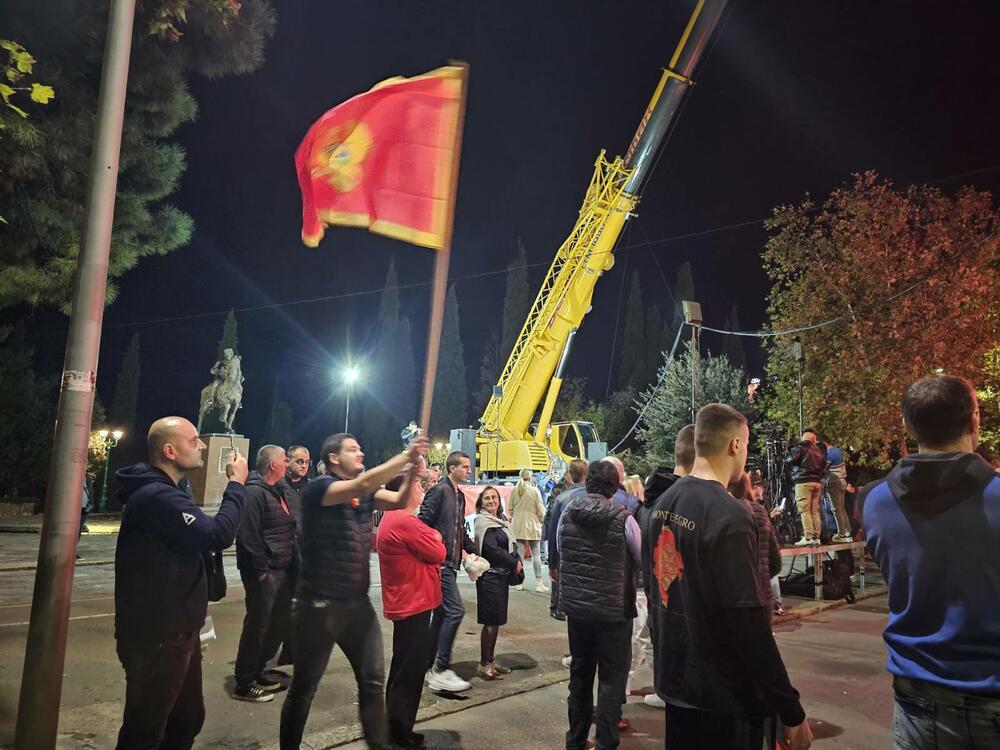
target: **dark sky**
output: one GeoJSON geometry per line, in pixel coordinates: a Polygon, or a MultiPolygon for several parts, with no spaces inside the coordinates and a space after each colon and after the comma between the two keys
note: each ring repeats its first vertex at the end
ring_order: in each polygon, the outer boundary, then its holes
{"type": "MultiPolygon", "coordinates": [[[[363,353],[378,294],[314,302],[308,300],[380,288],[391,256],[395,256],[403,285],[430,280],[431,252],[355,230],[331,229],[319,249],[306,249],[299,240],[301,206],[291,156],[310,124],[325,110],[391,75],[416,75],[456,57],[470,62],[470,87],[451,274],[457,281],[470,390],[476,386],[482,342],[501,319],[504,275],[468,276],[504,269],[523,237],[533,295],[552,256],[572,226],[599,150],[623,153],[686,20],[694,0],[599,2],[324,2],[279,2],[278,27],[262,69],[248,77],[191,82],[201,115],[177,134],[187,151],[188,170],[174,201],[193,216],[197,230],[190,245],[165,257],[148,259],[122,280],[120,299],[108,309],[98,388],[107,403],[125,344],[134,330],[142,333],[140,420],[195,410],[227,309],[283,304],[238,314],[247,390],[238,426],[251,435],[264,421],[276,376],[306,440],[315,440],[341,408],[329,372],[348,350],[363,353]],[[189,315],[189,321],[146,322],[189,315]]],[[[899,184],[936,180],[949,192],[965,182],[996,191],[1000,184],[996,121],[1000,67],[994,47],[1000,14],[996,2],[800,3],[740,0],[726,23],[645,194],[626,246],[761,219],[777,204],[826,194],[856,171],[874,169],[899,184]]],[[[592,311],[578,338],[568,374],[588,376],[593,395],[603,395],[623,269],[641,271],[644,296],[669,314],[670,303],[653,254],[672,285],[678,264],[690,260],[707,324],[720,326],[735,302],[745,329],[763,325],[767,283],[757,257],[766,235],[757,224],[625,250],[598,285],[592,311]]],[[[403,291],[403,310],[413,319],[417,357],[422,358],[429,286],[403,291]]],[[[377,363],[372,363],[366,382],[377,391],[377,363]]]]}

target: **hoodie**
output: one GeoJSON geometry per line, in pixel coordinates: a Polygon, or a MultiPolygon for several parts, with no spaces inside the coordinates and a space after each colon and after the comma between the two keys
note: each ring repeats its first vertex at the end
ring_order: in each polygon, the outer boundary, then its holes
{"type": "Polygon", "coordinates": [[[215,517],[206,516],[187,494],[174,483],[166,473],[144,462],[116,471],[121,490],[119,496],[123,509],[115,556],[115,636],[121,641],[158,643],[168,636],[199,631],[206,618],[208,597],[203,553],[210,550],[222,550],[233,544],[245,496],[244,486],[236,482],[228,482],[221,507],[215,517]]]}
{"type": "Polygon", "coordinates": [[[861,489],[866,544],[889,586],[889,619],[884,634],[888,652],[888,669],[892,674],[967,693],[1000,699],[1000,477],[977,454],[962,452],[916,454],[899,461],[886,478],[861,489]]]}

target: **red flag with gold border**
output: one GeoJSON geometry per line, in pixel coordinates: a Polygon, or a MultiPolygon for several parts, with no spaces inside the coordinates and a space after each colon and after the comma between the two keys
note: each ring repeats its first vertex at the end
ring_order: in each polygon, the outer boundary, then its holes
{"type": "Polygon", "coordinates": [[[463,79],[461,67],[446,66],[412,78],[397,77],[382,82],[330,110],[312,125],[296,152],[295,162],[303,200],[302,240],[308,247],[318,246],[327,225],[367,227],[370,231],[430,248],[443,249],[451,207],[449,189],[452,166],[458,155],[456,146],[463,79]]]}

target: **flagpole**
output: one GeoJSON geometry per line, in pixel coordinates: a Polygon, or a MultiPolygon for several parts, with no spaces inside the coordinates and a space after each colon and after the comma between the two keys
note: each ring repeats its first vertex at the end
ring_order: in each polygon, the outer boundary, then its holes
{"type": "Polygon", "coordinates": [[[447,217],[442,248],[436,253],[434,267],[430,317],[422,399],[419,424],[425,431],[429,429],[437,367],[439,358],[447,287],[447,281],[453,232],[467,95],[467,88],[469,65],[463,61],[449,61],[449,65],[460,68],[461,96],[459,102],[455,143],[455,156],[453,160],[449,184],[448,200],[449,212],[447,217]]]}

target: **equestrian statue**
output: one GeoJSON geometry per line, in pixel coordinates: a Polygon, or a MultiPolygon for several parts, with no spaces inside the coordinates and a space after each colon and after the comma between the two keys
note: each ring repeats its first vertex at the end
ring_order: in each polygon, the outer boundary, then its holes
{"type": "Polygon", "coordinates": [[[222,357],[213,366],[210,372],[213,377],[213,382],[202,389],[197,430],[201,431],[204,418],[209,412],[216,411],[228,434],[234,434],[233,423],[237,412],[241,407],[244,380],[241,370],[241,357],[235,354],[231,348],[225,348],[222,357]]]}

